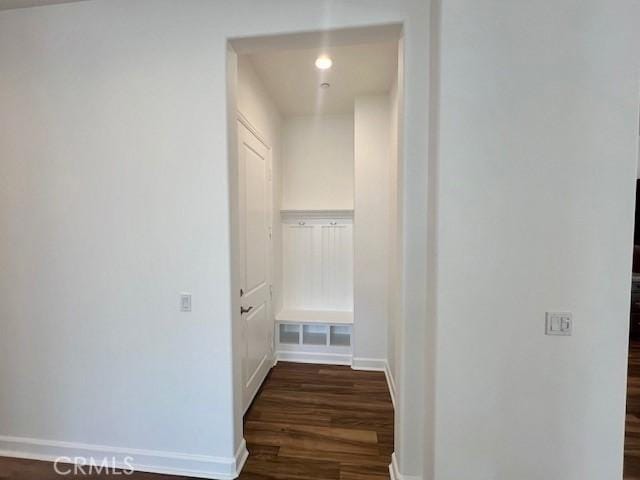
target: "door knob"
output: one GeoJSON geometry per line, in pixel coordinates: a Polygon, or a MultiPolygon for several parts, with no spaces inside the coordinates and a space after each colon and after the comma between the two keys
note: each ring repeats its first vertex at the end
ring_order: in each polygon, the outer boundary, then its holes
{"type": "Polygon", "coordinates": [[[245,309],[245,308],[241,306],[241,315],[246,314],[244,313],[249,313],[253,308],[253,306],[251,306],[245,309]]]}

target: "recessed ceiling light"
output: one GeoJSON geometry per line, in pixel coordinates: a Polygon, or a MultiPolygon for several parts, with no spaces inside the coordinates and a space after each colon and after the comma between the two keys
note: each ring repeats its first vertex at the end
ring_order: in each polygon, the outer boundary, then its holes
{"type": "Polygon", "coordinates": [[[316,67],[321,70],[325,70],[331,68],[332,64],[332,62],[331,58],[326,55],[321,55],[316,59],[315,64],[316,67]]]}
{"type": "Polygon", "coordinates": [[[330,86],[331,85],[327,82],[323,82],[325,83],[321,83],[320,86],[323,89],[328,89],[330,86]]]}

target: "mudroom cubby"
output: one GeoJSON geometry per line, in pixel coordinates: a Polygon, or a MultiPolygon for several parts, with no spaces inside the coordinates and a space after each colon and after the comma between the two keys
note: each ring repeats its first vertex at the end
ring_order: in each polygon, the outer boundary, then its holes
{"type": "Polygon", "coordinates": [[[281,211],[282,237],[282,300],[283,308],[276,316],[278,358],[302,361],[326,361],[330,363],[350,363],[352,341],[353,307],[353,210],[327,211],[289,211],[281,211]]]}

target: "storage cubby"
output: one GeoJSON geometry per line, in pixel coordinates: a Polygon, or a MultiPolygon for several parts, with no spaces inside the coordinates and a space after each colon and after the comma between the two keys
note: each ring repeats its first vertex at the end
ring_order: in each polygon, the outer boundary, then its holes
{"type": "Polygon", "coordinates": [[[351,346],[351,334],[352,330],[351,326],[343,325],[330,325],[330,346],[340,346],[347,347],[351,346]]]}
{"type": "Polygon", "coordinates": [[[303,325],[303,345],[327,345],[327,325],[316,325],[312,324],[310,325],[303,325]]]}
{"type": "Polygon", "coordinates": [[[288,311],[284,317],[276,316],[276,327],[277,335],[276,356],[278,360],[287,361],[351,365],[352,357],[352,314],[345,312],[335,312],[335,317],[329,314],[333,312],[305,312],[288,311]],[[291,318],[296,316],[305,318],[298,323],[292,322],[291,318]],[[337,323],[331,323],[332,317],[337,323]],[[313,321],[314,317],[322,320],[313,321]],[[324,315],[316,315],[320,313],[324,315]]]}
{"type": "Polygon", "coordinates": [[[279,324],[279,342],[282,344],[296,344],[296,345],[300,343],[300,325],[286,324],[279,324]]]}

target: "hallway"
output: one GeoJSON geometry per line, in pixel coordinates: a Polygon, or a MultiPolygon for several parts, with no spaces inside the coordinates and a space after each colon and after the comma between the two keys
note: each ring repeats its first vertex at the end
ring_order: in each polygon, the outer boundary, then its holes
{"type": "Polygon", "coordinates": [[[349,367],[290,363],[280,362],[271,372],[245,418],[245,435],[250,456],[239,479],[244,480],[298,479],[349,480],[380,480],[389,478],[388,468],[393,450],[393,407],[383,372],[355,371],[349,367]]]}

